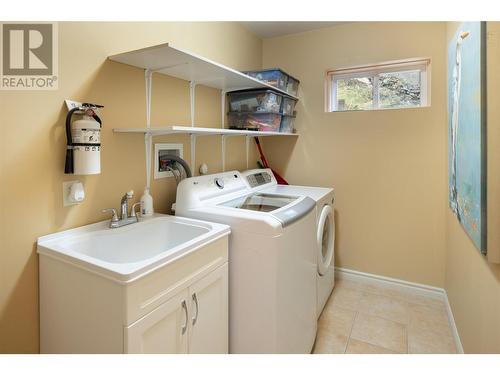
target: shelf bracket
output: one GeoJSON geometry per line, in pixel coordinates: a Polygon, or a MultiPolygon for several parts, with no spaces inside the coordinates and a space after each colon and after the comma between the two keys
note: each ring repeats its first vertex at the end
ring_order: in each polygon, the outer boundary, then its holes
{"type": "Polygon", "coordinates": [[[225,172],[225,159],[226,143],[227,135],[222,135],[221,139],[221,143],[222,151],[221,149],[222,167],[222,172],[225,172]]]}
{"type": "Polygon", "coordinates": [[[145,133],[146,172],[146,187],[150,190],[151,172],[151,159],[152,139],[152,135],[150,131],[151,125],[151,103],[152,81],[152,76],[153,72],[147,68],[145,71],[145,78],[146,100],[146,120],[147,130],[145,133]]]}
{"type": "Polygon", "coordinates": [[[190,144],[191,164],[191,171],[193,176],[195,175],[196,157],[196,135],[194,134],[190,134],[190,144]]]}
{"type": "Polygon", "coordinates": [[[153,72],[149,69],[145,69],[145,78],[146,100],[146,122],[147,128],[151,127],[151,103],[152,81],[152,76],[153,72]]]}
{"type": "Polygon", "coordinates": [[[249,167],[249,151],[250,141],[252,138],[252,137],[247,135],[246,137],[245,135],[245,139],[246,155],[246,168],[248,171],[249,167]]]}
{"type": "Polygon", "coordinates": [[[224,129],[225,127],[225,113],[226,95],[227,91],[225,90],[221,90],[221,128],[224,129]]]}
{"type": "Polygon", "coordinates": [[[191,123],[191,127],[194,127],[195,123],[195,92],[196,82],[192,81],[189,82],[190,96],[190,111],[191,123]]]}

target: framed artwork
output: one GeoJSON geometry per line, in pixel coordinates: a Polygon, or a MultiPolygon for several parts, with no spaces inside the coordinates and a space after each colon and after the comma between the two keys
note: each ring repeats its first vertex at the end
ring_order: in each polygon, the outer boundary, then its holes
{"type": "Polygon", "coordinates": [[[487,231],[486,214],[486,40],[486,22],[465,22],[459,26],[448,47],[448,102],[449,124],[449,205],[464,229],[475,245],[482,253],[486,255],[486,235],[487,231]]]}

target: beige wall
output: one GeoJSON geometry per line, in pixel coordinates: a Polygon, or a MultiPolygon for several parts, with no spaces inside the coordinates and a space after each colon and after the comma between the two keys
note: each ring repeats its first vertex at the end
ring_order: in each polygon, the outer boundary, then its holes
{"type": "MultiPolygon", "coordinates": [[[[447,243],[445,288],[447,292],[464,349],[465,353],[500,353],[500,265],[489,263],[486,258],[479,253],[451,211],[447,209],[447,243]]],[[[498,238],[500,232],[498,228],[500,214],[498,210],[500,199],[500,174],[498,167],[500,160],[500,111],[498,107],[498,101],[500,97],[500,22],[488,22],[487,28],[488,32],[487,51],[488,55],[487,68],[487,93],[488,107],[487,127],[488,149],[487,153],[488,165],[488,245],[488,259],[497,261],[500,248],[498,238]]],[[[449,23],[447,29],[448,42],[457,30],[457,23],[449,23]]]]}
{"type": "Polygon", "coordinates": [[[465,353],[500,353],[500,265],[487,262],[484,256],[479,253],[451,211],[447,211],[447,222],[448,244],[446,260],[446,279],[445,286],[457,327],[465,353]]]}
{"type": "MultiPolygon", "coordinates": [[[[166,42],[173,42],[177,45],[237,69],[255,69],[261,66],[261,41],[235,23],[59,23],[59,90],[40,92],[0,92],[1,134],[0,235],[0,352],[38,352],[38,300],[36,238],[45,234],[102,220],[108,217],[100,212],[105,207],[118,207],[120,196],[129,189],[135,189],[136,199],[141,195],[145,184],[144,138],[139,135],[112,134],[112,128],[145,126],[144,71],[105,60],[108,55],[166,42]],[[66,110],[62,101],[67,98],[103,104],[102,173],[97,176],[77,177],[85,183],[86,197],[84,204],[67,208],[62,207],[62,182],[75,177],[63,175],[65,148],[64,121],[66,110]]],[[[152,123],[167,125],[190,125],[188,82],[163,76],[154,76],[152,123]]],[[[216,90],[198,86],[196,120],[200,125],[213,127],[220,126],[220,93],[216,90]]],[[[197,164],[206,161],[212,173],[220,170],[220,136],[199,138],[197,149],[197,164]]],[[[166,213],[174,199],[175,183],[172,178],[154,181],[152,191],[157,211],[166,213]]],[[[244,139],[230,138],[228,142],[228,168],[245,168],[244,139]]],[[[186,136],[155,138],[154,142],[183,142],[184,156],[189,161],[189,142],[186,136]]],[[[252,160],[256,159],[252,149],[252,160]]]]}
{"type": "MultiPolygon", "coordinates": [[[[337,246],[337,266],[438,286],[446,288],[464,347],[466,352],[500,352],[500,266],[488,263],[476,250],[447,207],[446,40],[457,25],[441,23],[355,23],[262,41],[238,25],[227,23],[59,23],[60,67],[60,89],[53,92],[0,92],[1,129],[0,174],[0,352],[38,352],[38,300],[36,238],[45,234],[90,223],[106,218],[99,210],[106,207],[117,207],[120,195],[131,188],[141,195],[145,182],[143,136],[112,134],[111,128],[145,126],[145,105],[143,71],[108,61],[108,55],[168,41],[224,64],[240,69],[279,66],[301,79],[301,100],[298,107],[298,139],[264,139],[264,145],[270,162],[294,184],[334,186],[336,190],[337,246]],[[326,69],[400,59],[429,56],[432,60],[432,102],[429,108],[346,113],[324,113],[324,73],[326,69]],[[63,209],[61,195],[61,182],[75,178],[63,174],[65,146],[63,101],[68,98],[105,104],[101,176],[77,177],[85,183],[87,197],[82,205],[63,209]]],[[[154,75],[152,124],[190,124],[188,82],[164,76],[154,75]]],[[[489,58],[489,141],[499,138],[499,108],[493,103],[500,86],[499,59],[500,23],[489,23],[489,29],[497,33],[489,58]]],[[[203,126],[218,127],[221,115],[218,90],[197,86],[196,122],[203,126]]],[[[197,163],[207,162],[212,173],[220,170],[220,137],[198,138],[197,163]]],[[[157,211],[167,212],[176,195],[173,179],[153,180],[152,191],[157,211]]],[[[500,186],[493,167],[500,162],[500,146],[489,143],[489,206],[494,208],[500,194],[500,186]]],[[[227,168],[245,168],[243,139],[229,138],[227,168]]],[[[189,161],[189,139],[185,136],[156,137],[153,142],[184,143],[184,157],[189,161]]],[[[499,241],[491,235],[500,233],[491,229],[500,219],[489,209],[490,241],[499,241]]],[[[253,149],[251,160],[257,158],[253,149]]]]}
{"type": "Polygon", "coordinates": [[[298,106],[297,128],[300,136],[296,142],[279,140],[265,139],[265,149],[273,165],[293,184],[334,186],[336,190],[336,214],[338,235],[336,245],[336,266],[442,287],[444,283],[446,178],[446,65],[446,23],[351,23],[305,33],[263,40],[263,67],[279,66],[301,80],[301,100],[298,106]],[[432,105],[427,108],[335,113],[324,113],[324,74],[327,69],[367,64],[415,57],[430,57],[432,61],[432,105]]]}

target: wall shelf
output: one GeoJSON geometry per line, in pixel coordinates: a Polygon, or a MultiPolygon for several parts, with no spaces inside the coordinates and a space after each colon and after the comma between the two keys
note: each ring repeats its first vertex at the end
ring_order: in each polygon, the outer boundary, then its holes
{"type": "Polygon", "coordinates": [[[194,174],[195,168],[196,137],[200,136],[221,135],[222,169],[225,172],[226,141],[228,137],[237,136],[245,136],[246,142],[246,153],[247,169],[249,165],[249,151],[251,138],[271,136],[299,136],[293,133],[265,132],[225,129],[225,114],[226,92],[254,88],[265,88],[272,89],[297,99],[298,98],[261,81],[228,67],[187,51],[178,48],[168,43],[162,44],[109,56],[109,60],[144,69],[146,94],[146,128],[114,128],[113,133],[129,133],[142,134],[145,140],[146,160],[146,187],[150,187],[151,156],[152,140],[154,136],[177,134],[190,134],[191,152],[191,168],[194,174]],[[151,127],[151,107],[152,79],[153,73],[158,73],[189,81],[191,126],[175,126],[151,127]],[[196,127],[194,123],[195,103],[195,89],[198,84],[221,90],[221,128],[210,128],[196,127]]]}
{"type": "Polygon", "coordinates": [[[295,133],[265,132],[246,130],[239,130],[216,128],[190,127],[188,126],[167,126],[165,127],[137,128],[132,128],[128,129],[124,128],[117,128],[113,129],[113,132],[118,133],[137,133],[141,134],[155,136],[175,134],[186,134],[200,136],[219,135],[259,137],[272,136],[299,136],[295,133]]]}
{"type": "Polygon", "coordinates": [[[252,88],[269,88],[293,97],[293,96],[287,93],[261,81],[246,75],[238,71],[195,54],[178,48],[168,43],[158,45],[137,50],[114,55],[108,57],[110,60],[133,66],[154,72],[171,76],[206,86],[219,89],[224,92],[252,88]]]}
{"type": "MultiPolygon", "coordinates": [[[[208,136],[219,135],[222,139],[222,170],[225,171],[226,140],[228,137],[239,136],[245,136],[246,140],[245,146],[246,154],[246,162],[247,170],[249,167],[249,155],[250,139],[255,137],[278,136],[299,136],[295,133],[266,132],[245,130],[238,130],[218,128],[188,127],[190,126],[167,126],[165,127],[135,128],[114,128],[113,133],[132,134],[139,134],[144,135],[146,140],[148,140],[155,136],[178,134],[185,134],[190,135],[191,169],[195,171],[196,145],[196,138],[200,136],[208,136]]],[[[146,158],[150,158],[149,153],[146,158]]]]}

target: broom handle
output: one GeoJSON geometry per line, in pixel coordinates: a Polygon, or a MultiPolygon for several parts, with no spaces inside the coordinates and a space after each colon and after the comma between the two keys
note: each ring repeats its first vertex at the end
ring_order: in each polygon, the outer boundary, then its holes
{"type": "Polygon", "coordinates": [[[263,163],[266,168],[270,168],[266,158],[265,157],[262,150],[258,137],[255,137],[254,139],[257,145],[260,155],[261,159],[263,163]]]}

